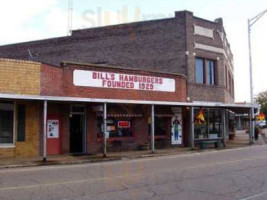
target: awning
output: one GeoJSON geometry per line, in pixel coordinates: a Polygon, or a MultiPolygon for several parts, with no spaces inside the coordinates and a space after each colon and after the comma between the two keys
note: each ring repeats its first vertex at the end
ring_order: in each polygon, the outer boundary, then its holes
{"type": "MultiPolygon", "coordinates": [[[[140,109],[141,108],[137,106],[119,105],[114,104],[112,105],[108,105],[107,108],[107,117],[142,117],[142,113],[140,109]]],[[[97,116],[103,116],[103,112],[97,112],[97,116]]]]}
{"type": "Polygon", "coordinates": [[[155,106],[155,116],[158,117],[172,117],[174,114],[171,109],[171,107],[167,106],[155,106]]]}

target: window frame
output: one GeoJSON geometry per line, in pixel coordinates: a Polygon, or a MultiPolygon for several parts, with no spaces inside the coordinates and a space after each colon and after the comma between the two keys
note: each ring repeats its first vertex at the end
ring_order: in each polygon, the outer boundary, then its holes
{"type": "Polygon", "coordinates": [[[16,111],[17,113],[16,105],[16,101],[11,101],[10,100],[10,105],[11,103],[12,102],[13,104],[13,131],[12,129],[13,134],[12,143],[0,143],[0,149],[3,148],[15,148],[16,138],[16,111]]]}
{"type": "Polygon", "coordinates": [[[218,74],[217,65],[217,61],[215,59],[199,57],[196,57],[195,60],[195,75],[194,73],[195,79],[195,84],[203,85],[207,85],[214,86],[218,85],[218,83],[217,76],[218,78],[217,72],[218,74]],[[202,73],[203,79],[203,83],[197,82],[197,65],[197,59],[198,59],[202,60],[203,64],[203,75],[202,73]],[[209,83],[209,77],[208,73],[209,71],[208,69],[209,65],[209,61],[212,62],[213,62],[213,84],[209,83]]]}
{"type": "Polygon", "coordinates": [[[200,57],[196,57],[195,62],[195,83],[200,84],[205,84],[206,80],[204,79],[206,79],[205,74],[206,76],[205,63],[205,59],[200,57]],[[202,83],[198,82],[197,81],[198,77],[197,79],[197,60],[202,60],[202,83]]]}
{"type": "MultiPolygon", "coordinates": [[[[206,124],[198,125],[194,125],[194,139],[195,141],[212,140],[222,140],[223,138],[223,124],[222,113],[222,109],[218,108],[203,108],[204,110],[205,115],[206,113],[205,119],[206,117],[206,124]],[[220,132],[218,132],[218,137],[216,138],[210,138],[210,124],[214,130],[214,126],[215,128],[216,123],[219,123],[219,128],[220,132]],[[212,121],[210,121],[210,115],[215,113],[217,110],[219,113],[220,118],[220,122],[212,121]],[[209,137],[205,137],[201,138],[197,137],[196,129],[198,129],[199,128],[205,128],[205,135],[209,137]],[[220,138],[219,136],[220,133],[220,138]]],[[[194,119],[201,108],[199,107],[197,107],[194,111],[194,119]]],[[[204,137],[204,134],[203,135],[204,137]]]]}
{"type": "Polygon", "coordinates": [[[216,85],[216,69],[215,71],[216,66],[215,68],[216,62],[214,60],[210,59],[205,59],[206,79],[206,84],[209,85],[216,85]],[[210,71],[210,63],[213,63],[212,67],[212,71],[211,69],[210,71]],[[211,71],[214,73],[212,75],[214,76],[210,76],[211,71]],[[212,79],[212,83],[210,83],[211,77],[212,79]]]}

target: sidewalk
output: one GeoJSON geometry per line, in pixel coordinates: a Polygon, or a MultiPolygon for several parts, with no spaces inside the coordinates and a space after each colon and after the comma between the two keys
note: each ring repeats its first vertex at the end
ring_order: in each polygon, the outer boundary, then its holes
{"type": "MultiPolygon", "coordinates": [[[[0,169],[7,168],[36,166],[53,165],[79,164],[86,163],[100,162],[120,160],[137,159],[151,157],[156,157],[160,156],[190,154],[198,152],[219,150],[239,148],[246,147],[250,146],[248,141],[248,134],[244,131],[238,131],[234,139],[228,141],[225,148],[215,149],[213,146],[204,150],[199,150],[198,146],[194,151],[187,147],[177,147],[166,149],[158,149],[155,153],[151,153],[151,151],[136,151],[116,152],[112,152],[108,153],[106,158],[103,158],[103,155],[101,153],[92,155],[65,155],[47,156],[47,162],[42,162],[42,158],[41,156],[30,158],[18,158],[0,159],[0,169]]],[[[259,140],[255,142],[254,146],[255,145],[262,145],[266,144],[263,137],[259,136],[259,140]]],[[[267,129],[265,129],[264,131],[267,139],[267,129]]]]}
{"type": "Polygon", "coordinates": [[[134,159],[150,157],[156,157],[160,156],[173,155],[191,153],[196,152],[191,150],[191,148],[179,147],[175,148],[165,149],[156,150],[155,153],[151,153],[151,151],[138,151],[116,152],[111,152],[106,155],[108,156],[104,158],[102,153],[91,155],[56,155],[48,156],[46,162],[43,162],[41,156],[29,158],[13,158],[1,159],[0,165],[0,169],[7,168],[36,166],[55,165],[78,164],[99,162],[112,161],[119,160],[134,159]]]}

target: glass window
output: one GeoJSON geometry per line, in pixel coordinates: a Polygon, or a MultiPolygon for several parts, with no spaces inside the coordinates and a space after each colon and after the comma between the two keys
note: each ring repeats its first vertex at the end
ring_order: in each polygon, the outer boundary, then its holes
{"type": "Polygon", "coordinates": [[[194,126],[195,139],[212,139],[221,138],[222,136],[222,125],[221,110],[219,109],[210,109],[212,108],[206,109],[201,109],[203,110],[204,122],[198,123],[200,122],[196,120],[198,115],[199,115],[200,109],[200,108],[194,110],[194,117],[195,121],[194,126]]]}
{"type": "Polygon", "coordinates": [[[212,60],[206,60],[206,64],[207,76],[207,84],[211,84],[214,85],[215,83],[215,62],[212,60]]]}
{"type": "Polygon", "coordinates": [[[225,64],[225,81],[226,89],[228,89],[228,75],[227,66],[225,64]]]}
{"type": "MultiPolygon", "coordinates": [[[[159,117],[155,116],[155,136],[165,136],[166,134],[166,127],[167,129],[166,123],[167,125],[166,121],[166,118],[164,117],[159,117]]],[[[150,137],[151,131],[151,124],[149,124],[149,129],[148,127],[149,132],[148,134],[150,137]]]]}
{"type": "Polygon", "coordinates": [[[194,126],[195,139],[199,139],[208,138],[208,125],[207,121],[208,115],[208,111],[207,109],[203,109],[203,114],[205,121],[201,123],[200,123],[196,120],[198,115],[199,115],[200,109],[195,109],[194,112],[194,117],[195,121],[194,126]]]}
{"type": "Polygon", "coordinates": [[[14,117],[13,108],[13,104],[4,103],[0,103],[0,144],[12,144],[13,142],[13,123],[14,117]]]}
{"type": "MultiPolygon", "coordinates": [[[[123,119],[117,118],[107,118],[107,136],[108,138],[127,137],[133,137],[133,122],[132,118],[123,119]]],[[[104,131],[103,122],[103,117],[98,117],[98,137],[103,137],[103,129],[104,131]]]]}
{"type": "Polygon", "coordinates": [[[221,137],[221,124],[222,126],[221,121],[221,113],[219,109],[209,109],[209,117],[208,121],[209,131],[209,138],[216,138],[221,137]]]}
{"type": "Polygon", "coordinates": [[[161,117],[155,117],[155,135],[157,136],[161,136],[166,135],[166,122],[165,118],[161,117]]]}
{"type": "Polygon", "coordinates": [[[204,82],[204,60],[200,58],[197,58],[196,61],[195,65],[196,77],[196,83],[198,83],[203,84],[204,82]]]}

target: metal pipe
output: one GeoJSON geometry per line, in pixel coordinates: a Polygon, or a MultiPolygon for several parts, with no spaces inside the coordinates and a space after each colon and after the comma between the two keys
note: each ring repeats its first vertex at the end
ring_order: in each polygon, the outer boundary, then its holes
{"type": "Polygon", "coordinates": [[[252,110],[250,110],[249,117],[249,123],[250,121],[249,125],[250,123],[249,127],[250,131],[249,132],[249,144],[252,145],[254,143],[253,138],[252,125],[253,125],[252,120],[252,110]]]}
{"type": "Polygon", "coordinates": [[[254,127],[254,111],[253,104],[254,106],[253,97],[253,78],[252,63],[251,46],[251,28],[250,21],[248,18],[248,39],[249,55],[249,64],[250,80],[250,95],[251,109],[251,113],[250,118],[251,116],[252,120],[250,120],[250,125],[251,139],[250,143],[253,144],[254,142],[254,134],[255,136],[254,127]]]}
{"type": "Polygon", "coordinates": [[[47,158],[47,148],[46,150],[47,146],[46,138],[47,134],[47,102],[45,99],[43,107],[43,162],[46,162],[47,158]]]}
{"type": "Polygon", "coordinates": [[[103,157],[106,157],[107,155],[107,140],[106,142],[107,138],[106,136],[107,128],[107,104],[105,101],[104,106],[103,113],[104,111],[103,118],[103,124],[104,122],[103,127],[104,130],[103,131],[103,157]]]}
{"type": "Polygon", "coordinates": [[[252,62],[251,44],[251,28],[260,18],[266,14],[267,10],[266,8],[265,10],[254,17],[250,19],[248,19],[248,39],[249,57],[249,63],[250,81],[250,92],[251,110],[251,116],[252,120],[250,120],[250,125],[251,139],[251,143],[254,143],[255,135],[255,122],[254,117],[255,119],[254,109],[253,92],[253,79],[252,62]]]}
{"type": "Polygon", "coordinates": [[[152,103],[151,108],[151,150],[153,154],[155,151],[155,143],[154,138],[155,126],[154,111],[154,106],[152,103]]]}

